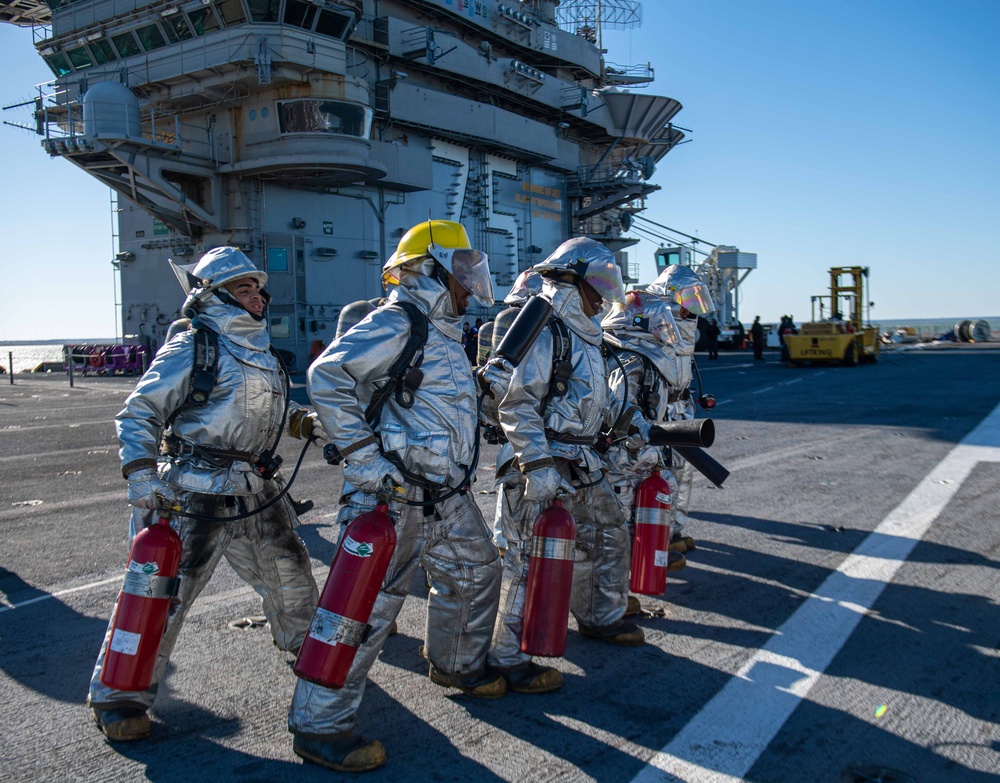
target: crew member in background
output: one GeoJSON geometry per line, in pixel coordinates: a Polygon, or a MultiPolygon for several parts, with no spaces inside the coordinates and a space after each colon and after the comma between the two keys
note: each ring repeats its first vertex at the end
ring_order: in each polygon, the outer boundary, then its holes
{"type": "Polygon", "coordinates": [[[507,545],[503,566],[503,589],[489,662],[506,676],[509,689],[526,693],[550,692],[562,686],[562,674],[555,668],[536,664],[521,648],[529,549],[534,519],[558,495],[578,525],[571,607],[583,636],[623,645],[640,646],[644,640],[642,629],[623,619],[627,603],[630,550],[627,523],[610,485],[602,474],[602,460],[594,445],[609,420],[621,411],[610,396],[601,344],[603,335],[598,314],[603,302],[624,302],[624,292],[620,271],[610,250],[590,238],[575,238],[563,243],[543,262],[532,268],[543,277],[540,294],[552,304],[553,316],[564,323],[569,344],[568,368],[555,368],[554,341],[548,329],[543,330],[513,372],[497,410],[507,441],[501,448],[497,460],[497,481],[501,488],[501,526],[507,545]],[[564,380],[563,389],[554,390],[553,378],[564,380]]]}
{"type": "MultiPolygon", "coordinates": [[[[697,333],[697,318],[714,312],[715,307],[705,283],[688,266],[672,265],[665,268],[658,278],[646,288],[647,292],[663,297],[669,303],[679,329],[680,341],[675,348],[678,374],[676,386],[671,387],[668,396],[669,410],[668,417],[670,421],[683,421],[695,418],[694,401],[689,390],[693,379],[693,356],[697,333]]],[[[675,452],[673,456],[673,469],[671,474],[677,483],[673,493],[672,538],[671,549],[683,553],[695,550],[695,540],[686,533],[693,481],[694,468],[675,452]]]]}
{"type": "Polygon", "coordinates": [[[423,568],[430,585],[424,652],[430,661],[430,680],[479,698],[500,698],[506,691],[505,679],[485,667],[500,591],[500,559],[489,528],[468,488],[476,454],[476,386],[461,343],[462,319],[472,294],[485,306],[492,304],[492,286],[486,254],[472,249],[462,224],[435,219],[409,229],[384,267],[384,280],[396,286],[388,303],[364,318],[329,346],[308,370],[308,391],[330,438],[343,457],[344,494],[339,519],[344,524],[375,507],[377,494],[389,483],[401,487],[406,499],[430,505],[392,507],[398,543],[368,622],[372,629],[358,650],[343,688],[333,690],[299,679],[288,718],[296,755],[337,771],[366,771],[386,763],[385,747],[355,733],[355,716],[362,700],[368,674],[413,583],[418,568],[423,568]],[[413,304],[429,320],[420,369],[422,376],[409,408],[401,398],[390,395],[371,426],[364,414],[376,384],[384,383],[395,360],[403,354],[412,327],[410,317],[393,302],[413,304]]]}
{"type": "Polygon", "coordinates": [[[718,360],[718,350],[719,338],[721,334],[721,330],[715,318],[711,318],[706,328],[706,332],[708,347],[708,359],[713,360],[718,360]]]}
{"type": "Polygon", "coordinates": [[[765,339],[764,329],[760,321],[760,316],[756,315],[750,330],[751,337],[755,361],[763,361],[763,351],[765,339]]]}
{"type": "Polygon", "coordinates": [[[101,683],[100,674],[110,641],[110,625],[93,672],[88,700],[100,729],[113,742],[143,739],[151,733],[147,710],[151,707],[185,616],[223,557],[262,598],[262,608],[276,646],[294,653],[305,638],[318,597],[308,551],[293,528],[299,523],[287,494],[265,510],[255,513],[278,496],[284,486],[273,459],[289,403],[288,430],[298,437],[324,437],[314,414],[287,400],[288,376],[271,350],[263,314],[269,297],[262,288],[268,278],[238,249],[222,246],[207,252],[189,272],[174,266],[188,295],[182,310],[198,330],[212,330],[218,342],[216,371],[205,404],[189,403],[197,342],[194,330],[180,330],[163,345],[116,418],[122,472],[128,481],[132,537],[155,520],[156,510],[167,505],[181,507],[170,522],[182,540],[178,594],[172,601],[151,686],[144,692],[114,691],[101,683]],[[158,462],[162,444],[168,456],[158,462]]]}
{"type": "MultiPolygon", "coordinates": [[[[610,368],[609,385],[615,396],[636,407],[649,424],[663,424],[668,422],[668,389],[677,386],[678,373],[675,347],[680,341],[679,329],[668,304],[659,296],[643,291],[631,291],[626,294],[626,305],[615,304],[602,322],[605,342],[614,348],[615,357],[608,362],[610,368]]],[[[634,494],[636,487],[656,469],[670,470],[670,450],[646,444],[638,436],[612,444],[604,456],[608,480],[613,486],[622,509],[632,528],[634,494]]],[[[685,555],[672,550],[668,556],[668,570],[675,571],[685,567],[685,555]]],[[[632,615],[640,610],[638,599],[630,595],[627,614],[632,615]]]]}

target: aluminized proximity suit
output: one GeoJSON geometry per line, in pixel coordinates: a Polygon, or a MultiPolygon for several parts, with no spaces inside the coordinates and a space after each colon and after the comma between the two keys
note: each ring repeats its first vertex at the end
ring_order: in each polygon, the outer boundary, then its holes
{"type": "MultiPolygon", "coordinates": [[[[97,709],[123,706],[150,707],[186,614],[223,557],[262,598],[263,610],[276,646],[294,652],[305,638],[318,597],[308,552],[294,529],[298,522],[288,496],[264,512],[232,522],[226,518],[255,509],[276,496],[284,484],[280,476],[266,481],[251,463],[277,444],[286,402],[286,386],[276,358],[268,351],[269,340],[265,325],[244,310],[211,296],[199,304],[198,322],[218,334],[219,353],[216,382],[207,403],[201,407],[185,405],[194,364],[194,337],[191,331],[180,332],[161,348],[116,418],[123,474],[156,466],[164,429],[173,454],[157,468],[159,477],[174,493],[182,508],[170,522],[182,540],[179,594],[173,599],[150,688],[143,692],[115,691],[101,684],[99,676],[110,640],[110,625],[92,676],[88,704],[97,709]],[[242,453],[243,458],[211,456],[198,450],[207,448],[242,453]],[[217,519],[209,522],[184,517],[184,511],[217,519]]],[[[130,532],[132,536],[152,522],[156,511],[133,507],[130,532]]]]}
{"type": "MultiPolygon", "coordinates": [[[[697,318],[682,318],[679,313],[680,308],[675,305],[672,308],[680,331],[681,341],[675,348],[677,372],[677,384],[671,386],[667,415],[669,421],[682,421],[691,420],[696,417],[695,404],[690,394],[693,358],[697,336],[697,318]]],[[[671,530],[676,534],[683,531],[688,518],[695,469],[674,450],[671,486],[673,493],[673,504],[671,530]]]]}
{"type": "Polygon", "coordinates": [[[592,446],[602,431],[620,411],[607,386],[605,361],[601,353],[602,332],[599,318],[586,316],[577,286],[546,279],[539,294],[552,303],[554,315],[562,320],[570,332],[572,373],[566,394],[549,396],[553,365],[553,341],[548,329],[543,330],[513,373],[509,388],[499,405],[499,417],[508,441],[501,449],[497,459],[503,534],[507,542],[500,606],[489,663],[507,670],[532,660],[521,649],[528,561],[533,523],[544,504],[525,498],[525,476],[537,466],[554,464],[562,479],[579,489],[561,500],[578,524],[571,610],[580,625],[595,629],[617,625],[622,620],[627,604],[630,549],[627,523],[609,482],[601,475],[602,459],[592,446]]]}
{"type": "MultiPolygon", "coordinates": [[[[604,323],[605,341],[613,347],[625,373],[613,359],[609,360],[609,387],[617,398],[624,399],[627,391],[628,404],[638,405],[643,416],[651,424],[662,424],[668,421],[668,394],[670,388],[676,388],[678,374],[676,358],[672,346],[665,346],[647,332],[626,330],[609,324],[607,318],[604,323]],[[640,393],[647,376],[647,364],[657,376],[659,398],[654,406],[641,406],[640,393]]],[[[634,448],[627,441],[614,444],[605,455],[606,474],[615,491],[624,514],[631,519],[635,488],[658,466],[664,467],[663,476],[673,485],[670,466],[666,462],[663,448],[643,443],[634,448]]]]}
{"type": "MultiPolygon", "coordinates": [[[[373,430],[363,417],[375,384],[384,382],[394,361],[402,354],[411,327],[408,315],[386,306],[375,311],[330,345],[309,369],[308,382],[310,397],[329,437],[350,464],[351,454],[380,442],[381,452],[406,469],[404,487],[407,499],[426,500],[445,494],[448,487],[462,487],[475,456],[477,387],[461,343],[462,318],[452,314],[448,291],[431,277],[405,270],[390,300],[412,302],[430,319],[420,368],[424,374],[411,408],[406,409],[390,395],[373,430]],[[420,487],[413,475],[429,486],[420,487]]],[[[491,532],[472,496],[464,491],[431,507],[392,506],[398,543],[370,617],[371,634],[359,648],[343,688],[335,690],[298,680],[289,715],[289,729],[297,735],[322,739],[352,731],[369,672],[412,585],[417,568],[423,568],[430,583],[424,650],[434,669],[449,675],[474,675],[484,672],[500,590],[499,554],[491,539],[491,532]]],[[[345,483],[340,520],[344,524],[375,505],[375,497],[345,483]]]]}

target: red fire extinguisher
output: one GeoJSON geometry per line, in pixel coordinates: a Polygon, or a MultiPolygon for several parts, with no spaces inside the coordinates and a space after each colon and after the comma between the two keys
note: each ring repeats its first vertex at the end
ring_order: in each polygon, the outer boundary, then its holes
{"type": "Polygon", "coordinates": [[[634,502],[635,520],[630,581],[630,590],[635,593],[647,595],[662,595],[666,587],[670,537],[671,491],[668,483],[657,469],[636,488],[634,502]]]}
{"type": "Polygon", "coordinates": [[[370,629],[367,623],[396,546],[397,537],[385,502],[379,502],[374,510],[360,515],[348,524],[334,558],[307,635],[299,651],[293,670],[298,677],[329,688],[342,688],[359,647],[364,642],[370,629]]]}
{"type": "Polygon", "coordinates": [[[533,526],[526,591],[521,650],[529,655],[558,657],[565,653],[574,561],[576,525],[572,516],[557,498],[537,516],[533,526]]]}
{"type": "Polygon", "coordinates": [[[133,539],[123,586],[118,598],[112,622],[112,633],[99,678],[106,687],[124,691],[144,691],[150,686],[167,617],[171,598],[176,595],[179,583],[177,577],[182,547],[180,538],[170,525],[169,513],[161,510],[155,523],[138,532],[133,539]]]}

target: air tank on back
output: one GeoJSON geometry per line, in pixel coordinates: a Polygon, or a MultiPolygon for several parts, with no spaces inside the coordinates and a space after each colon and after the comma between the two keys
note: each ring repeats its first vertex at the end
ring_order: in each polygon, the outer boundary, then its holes
{"type": "Polygon", "coordinates": [[[138,97],[126,85],[116,82],[100,82],[89,88],[83,98],[84,137],[141,138],[141,123],[138,97]]]}

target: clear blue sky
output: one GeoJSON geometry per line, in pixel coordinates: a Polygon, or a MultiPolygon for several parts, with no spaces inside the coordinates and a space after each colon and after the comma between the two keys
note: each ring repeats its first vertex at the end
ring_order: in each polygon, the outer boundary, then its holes
{"type": "MultiPolygon", "coordinates": [[[[759,267],[744,282],[741,319],[775,321],[785,312],[807,320],[810,295],[825,292],[831,265],[869,265],[874,321],[914,318],[990,317],[1000,315],[1000,46],[1000,3],[995,0],[646,0],[640,29],[604,32],[607,60],[620,64],[651,63],[657,78],[647,90],[678,99],[684,106],[675,123],[694,132],[660,163],[654,180],[663,189],[649,200],[645,217],[704,239],[758,254],[759,267]]],[[[115,335],[112,226],[108,190],[67,162],[47,157],[32,134],[1,126],[5,156],[0,201],[0,245],[7,298],[0,312],[0,340],[105,337],[115,335]]],[[[2,106],[26,99],[50,74],[32,48],[31,31],[0,25],[0,59],[5,77],[0,89],[2,106]]],[[[645,279],[653,276],[652,242],[636,246],[645,279]]],[[[25,120],[24,112],[3,112],[4,121],[25,120]]]]}

